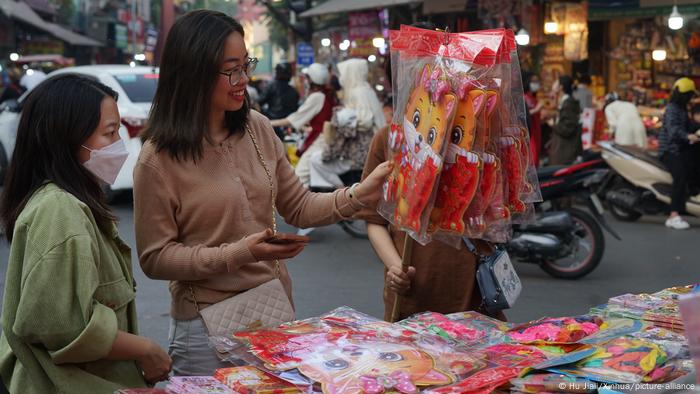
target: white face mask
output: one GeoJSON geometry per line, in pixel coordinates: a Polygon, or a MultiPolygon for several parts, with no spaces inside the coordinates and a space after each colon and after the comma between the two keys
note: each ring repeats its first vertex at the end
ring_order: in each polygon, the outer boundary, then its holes
{"type": "Polygon", "coordinates": [[[101,149],[94,150],[82,145],[82,147],[91,152],[90,159],[82,165],[99,178],[108,184],[113,185],[120,171],[128,156],[128,152],[125,144],[123,140],[119,140],[101,149]]]}
{"type": "Polygon", "coordinates": [[[535,82],[531,82],[530,85],[530,89],[531,91],[536,93],[540,88],[540,83],[535,82]]]}

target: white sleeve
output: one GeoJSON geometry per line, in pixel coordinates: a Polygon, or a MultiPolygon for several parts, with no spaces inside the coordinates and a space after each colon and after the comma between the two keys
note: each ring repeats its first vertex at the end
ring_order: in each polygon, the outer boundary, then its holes
{"type": "Polygon", "coordinates": [[[295,129],[299,129],[310,122],[322,109],[325,99],[325,95],[320,92],[315,92],[309,96],[299,108],[297,111],[289,115],[287,119],[295,129]]]}
{"type": "Polygon", "coordinates": [[[611,130],[614,130],[615,126],[616,119],[616,115],[614,110],[613,107],[613,103],[610,103],[605,109],[605,114],[607,122],[611,130]]]}

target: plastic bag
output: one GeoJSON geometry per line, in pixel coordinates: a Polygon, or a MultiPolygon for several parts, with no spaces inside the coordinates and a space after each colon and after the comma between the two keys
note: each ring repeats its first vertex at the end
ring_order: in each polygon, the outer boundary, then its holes
{"type": "Polygon", "coordinates": [[[453,379],[449,374],[436,368],[435,358],[426,352],[408,343],[396,343],[377,340],[367,341],[344,337],[315,346],[298,366],[300,373],[321,384],[323,392],[327,394],[354,393],[362,392],[369,393],[382,393],[386,390],[408,394],[418,392],[418,387],[425,386],[452,384],[453,379]]]}
{"type": "Polygon", "coordinates": [[[589,315],[575,316],[577,317],[545,318],[517,326],[508,331],[507,336],[512,340],[519,343],[538,344],[569,344],[578,343],[585,338],[600,331],[605,322],[600,317],[589,315]]]}
{"type": "Polygon", "coordinates": [[[492,77],[504,36],[494,35],[481,42],[474,41],[462,33],[448,34],[403,26],[400,31],[429,36],[437,40],[444,40],[467,49],[464,53],[471,55],[479,53],[472,58],[453,58],[447,71],[449,75],[450,86],[458,99],[457,112],[451,128],[445,168],[441,174],[434,208],[431,214],[430,233],[439,232],[435,237],[455,247],[460,247],[460,236],[467,235],[472,238],[481,237],[486,229],[485,213],[493,198],[498,195],[498,186],[502,179],[498,174],[500,163],[490,146],[491,119],[496,112],[498,101],[497,82],[492,77]]]}
{"type": "Polygon", "coordinates": [[[537,374],[533,374],[520,378],[509,380],[512,385],[512,391],[527,393],[558,392],[565,393],[593,393],[597,392],[597,383],[585,379],[573,377],[560,374],[548,373],[541,373],[537,374]]]}
{"type": "Polygon", "coordinates": [[[174,376],[169,379],[169,383],[167,389],[174,394],[235,394],[235,392],[211,376],[174,376]]]}
{"type": "Polygon", "coordinates": [[[422,244],[428,243],[431,238],[428,231],[430,217],[433,210],[438,180],[443,167],[450,128],[456,112],[457,99],[450,86],[448,70],[461,67],[466,72],[471,66],[465,63],[451,63],[451,56],[475,57],[473,53],[464,53],[466,48],[460,47],[459,42],[445,42],[440,36],[420,31],[391,31],[392,74],[394,78],[394,112],[389,139],[389,149],[394,165],[394,170],[384,185],[383,198],[379,203],[378,212],[390,222],[422,244]]]}
{"type": "Polygon", "coordinates": [[[214,374],[214,378],[231,389],[240,394],[282,394],[299,393],[308,392],[309,385],[300,387],[272,374],[252,366],[237,367],[217,369],[214,374]]]}
{"type": "MultiPolygon", "coordinates": [[[[457,248],[461,247],[461,237],[480,238],[496,242],[506,242],[510,237],[512,219],[523,222],[532,218],[539,191],[535,171],[529,159],[530,152],[520,71],[513,32],[505,29],[463,33],[447,33],[402,26],[400,31],[391,31],[391,37],[395,115],[390,134],[389,147],[396,166],[384,189],[384,198],[379,207],[379,213],[424,245],[432,239],[439,239],[457,248]],[[447,146],[440,151],[438,144],[433,147],[434,152],[441,160],[425,160],[420,157],[421,147],[413,142],[421,137],[432,140],[429,127],[420,123],[426,112],[438,113],[429,107],[417,109],[416,101],[436,103],[436,108],[446,108],[440,102],[441,98],[454,96],[454,118],[445,134],[436,139],[447,146]],[[414,81],[420,71],[421,77],[414,81]]],[[[444,122],[436,130],[444,128],[444,122]]]]}
{"type": "Polygon", "coordinates": [[[576,363],[570,368],[555,368],[550,371],[562,373],[573,376],[578,376],[605,383],[639,383],[650,373],[665,363],[667,359],[665,352],[657,345],[643,340],[624,338],[616,338],[600,346],[593,355],[576,363]]]}

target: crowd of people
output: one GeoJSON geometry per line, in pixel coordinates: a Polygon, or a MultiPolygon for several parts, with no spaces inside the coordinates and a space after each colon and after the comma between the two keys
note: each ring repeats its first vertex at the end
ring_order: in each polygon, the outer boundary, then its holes
{"type": "MultiPolygon", "coordinates": [[[[0,203],[0,218],[11,246],[5,286],[0,344],[0,376],[11,392],[111,392],[118,388],[147,386],[175,375],[209,375],[224,365],[210,346],[200,311],[277,278],[292,301],[292,280],[283,260],[298,256],[306,242],[276,243],[276,212],[290,225],[302,228],[325,225],[352,217],[366,219],[370,242],[384,266],[385,316],[388,320],[397,294],[401,294],[400,319],[426,310],[444,313],[473,310],[485,313],[476,280],[477,256],[492,251],[489,244],[472,240],[476,249],[447,247],[439,243],[414,246],[410,270],[402,268],[404,234],[375,212],[384,180],[390,171],[386,110],[368,81],[368,62],[360,58],[338,63],[336,76],[326,65],[315,63],[302,70],[306,86],[300,106],[298,93],[290,84],[293,74],[290,64],[277,65],[274,80],[254,98],[247,86],[258,59],[250,58],[245,45],[243,27],[231,17],[215,11],[199,10],[187,13],[174,24],[165,42],[159,81],[134,174],[134,206],[136,245],[140,266],[150,279],[170,281],[171,319],[167,353],[152,340],[138,335],[130,247],[118,235],[115,215],[105,201],[102,185],[113,183],[128,154],[119,136],[118,94],[99,82],[69,73],[42,81],[27,97],[19,124],[16,146],[0,203]],[[301,160],[293,169],[282,141],[289,126],[305,133],[298,150],[301,160]],[[362,181],[347,187],[338,176],[350,170],[363,170],[362,181]],[[334,192],[312,193],[308,187],[332,188],[334,192]]],[[[562,75],[553,86],[558,112],[543,123],[537,95],[541,88],[538,76],[527,74],[524,82],[535,164],[540,162],[541,148],[547,148],[550,164],[570,164],[582,153],[580,110],[592,104],[587,82],[562,75]],[[551,125],[551,137],[543,138],[542,123],[551,125]]],[[[694,85],[679,81],[667,109],[661,156],[680,183],[687,147],[698,141],[685,107],[695,93],[694,85]]],[[[605,111],[619,140],[644,144],[628,105],[611,95],[605,111]]],[[[676,204],[682,196],[680,186],[674,185],[676,204]]]]}

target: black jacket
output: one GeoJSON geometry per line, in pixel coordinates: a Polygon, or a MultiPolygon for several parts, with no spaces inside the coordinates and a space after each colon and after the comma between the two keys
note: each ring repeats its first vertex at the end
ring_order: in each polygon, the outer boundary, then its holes
{"type": "Polygon", "coordinates": [[[268,106],[264,113],[269,119],[281,119],[285,118],[290,114],[296,111],[298,107],[299,96],[297,92],[287,81],[279,80],[274,80],[265,90],[261,96],[259,101],[260,107],[268,106]]]}

